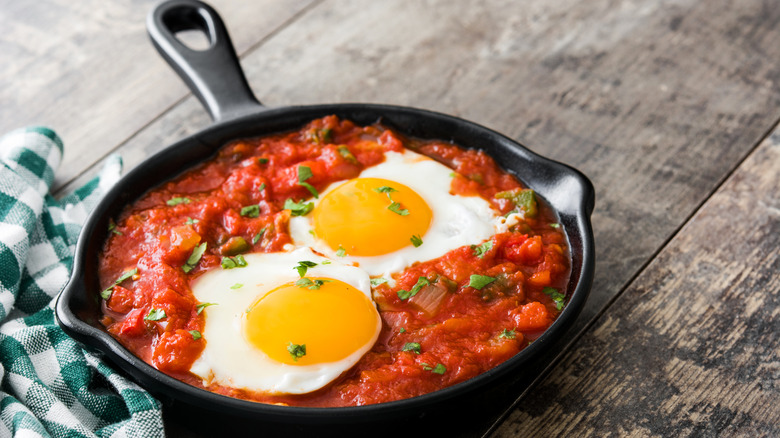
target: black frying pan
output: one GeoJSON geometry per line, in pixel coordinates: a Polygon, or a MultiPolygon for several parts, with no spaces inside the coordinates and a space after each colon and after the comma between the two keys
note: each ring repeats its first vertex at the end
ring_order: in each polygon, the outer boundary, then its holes
{"type": "Polygon", "coordinates": [[[254,98],[241,69],[224,24],[212,7],[195,0],[171,0],[158,5],[147,18],[148,32],[156,48],[188,85],[213,117],[214,123],[205,129],[164,149],[132,170],[111,189],[86,222],[77,245],[72,276],[56,303],[56,316],[63,330],[78,341],[101,352],[153,394],[173,403],[184,403],[197,408],[257,420],[296,424],[328,424],[388,420],[421,414],[473,394],[520,372],[530,359],[538,356],[571,325],[583,306],[592,283],[594,267],[594,246],[590,218],[594,203],[593,185],[578,171],[535,154],[513,140],[486,128],[452,116],[406,107],[369,104],[337,104],[273,108],[265,108],[254,98]],[[189,385],[163,374],[133,355],[108,334],[98,322],[101,314],[96,298],[100,292],[97,271],[99,253],[107,237],[109,218],[116,217],[124,207],[152,188],[214,155],[217,149],[231,140],[299,129],[307,122],[331,114],[362,124],[371,124],[378,121],[410,137],[451,141],[464,147],[482,149],[491,155],[500,165],[538,193],[556,211],[568,237],[573,259],[566,306],[552,326],[533,343],[505,363],[473,379],[433,393],[400,401],[367,406],[335,408],[305,408],[268,405],[222,396],[189,385]],[[185,30],[201,30],[208,36],[210,48],[195,52],[183,45],[173,34],[185,30]]]}

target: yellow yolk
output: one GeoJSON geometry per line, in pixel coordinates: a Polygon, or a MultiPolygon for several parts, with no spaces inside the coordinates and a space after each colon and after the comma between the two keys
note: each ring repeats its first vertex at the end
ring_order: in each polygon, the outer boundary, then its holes
{"type": "Polygon", "coordinates": [[[423,236],[431,225],[432,213],[430,208],[423,198],[407,186],[394,181],[378,178],[358,178],[346,182],[324,196],[313,212],[312,220],[315,233],[335,251],[342,247],[349,256],[376,256],[390,253],[410,245],[412,236],[423,236]]]}
{"type": "Polygon", "coordinates": [[[334,362],[346,358],[373,340],[378,328],[379,316],[375,306],[364,293],[342,281],[322,278],[309,278],[315,284],[320,284],[318,289],[313,290],[306,286],[302,287],[292,283],[285,284],[271,291],[256,301],[248,310],[244,325],[244,332],[249,342],[275,360],[283,363],[297,365],[308,365],[334,362]],[[305,355],[295,355],[296,346],[305,346],[305,355]]]}

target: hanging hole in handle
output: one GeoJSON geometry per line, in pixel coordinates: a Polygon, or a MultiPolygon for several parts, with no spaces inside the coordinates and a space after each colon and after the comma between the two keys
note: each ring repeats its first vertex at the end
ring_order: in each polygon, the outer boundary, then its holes
{"type": "Polygon", "coordinates": [[[186,30],[175,33],[174,35],[178,41],[188,48],[194,51],[204,51],[210,48],[212,44],[205,33],[199,30],[186,30]]]}
{"type": "Polygon", "coordinates": [[[202,10],[184,7],[172,9],[162,16],[162,19],[164,24],[181,44],[193,51],[203,51],[207,50],[213,46],[215,42],[215,37],[214,26],[209,16],[202,10]]]}

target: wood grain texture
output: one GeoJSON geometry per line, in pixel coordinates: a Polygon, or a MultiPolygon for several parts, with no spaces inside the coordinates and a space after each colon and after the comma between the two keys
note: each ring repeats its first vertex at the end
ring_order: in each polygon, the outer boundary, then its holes
{"type": "MultiPolygon", "coordinates": [[[[187,92],[186,87],[173,75],[149,42],[145,28],[145,17],[158,0],[128,2],[93,0],[75,2],[60,0],[32,1],[0,0],[0,9],[0,89],[0,133],[28,125],[46,125],[58,132],[67,146],[54,185],[55,189],[76,176],[183,98],[187,92]]],[[[269,0],[246,2],[215,0],[210,3],[220,10],[224,19],[231,23],[231,35],[238,52],[244,53],[312,2],[312,0],[269,0]]]]}
{"type": "Polygon", "coordinates": [[[568,355],[496,432],[494,437],[527,436],[780,436],[780,427],[780,239],[780,130],[764,142],[711,198],[568,355]]]}

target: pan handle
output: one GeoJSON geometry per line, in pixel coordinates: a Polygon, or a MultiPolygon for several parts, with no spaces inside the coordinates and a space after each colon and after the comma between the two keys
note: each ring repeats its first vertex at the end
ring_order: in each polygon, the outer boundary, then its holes
{"type": "Polygon", "coordinates": [[[147,31],[156,49],[184,81],[207,110],[215,122],[232,119],[264,108],[253,94],[244,75],[227,30],[219,15],[211,6],[196,0],[169,0],[159,4],[152,10],[147,19],[147,31]],[[174,34],[186,30],[201,30],[209,40],[209,47],[204,50],[193,50],[185,45],[174,34]]]}

